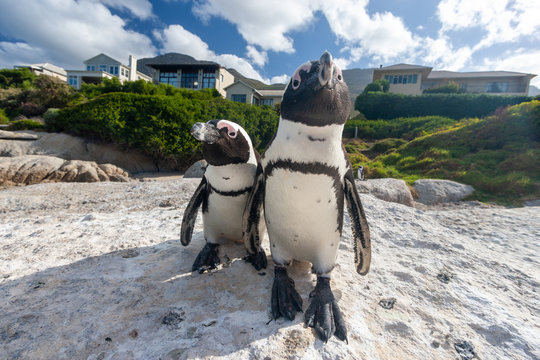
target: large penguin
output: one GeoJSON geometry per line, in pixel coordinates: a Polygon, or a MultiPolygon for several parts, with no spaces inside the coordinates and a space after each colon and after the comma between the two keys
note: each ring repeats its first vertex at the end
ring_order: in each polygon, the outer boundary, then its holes
{"type": "Polygon", "coordinates": [[[342,231],[344,202],[346,201],[354,238],[356,271],[363,276],[369,271],[371,253],[370,235],[367,221],[355,185],[352,169],[342,144],[342,131],[350,110],[350,95],[339,66],[333,62],[331,54],[326,51],[318,61],[310,61],[299,67],[291,78],[283,97],[280,122],[276,135],[264,154],[258,167],[255,183],[244,214],[244,239],[247,249],[257,259],[263,259],[258,227],[263,209],[270,242],[272,259],[276,265],[271,297],[271,309],[274,318],[285,317],[293,321],[297,312],[302,310],[302,299],[294,287],[294,281],[287,275],[287,268],[293,260],[310,261],[318,282],[310,296],[310,304],[305,313],[305,323],[314,328],[321,339],[325,342],[333,335],[347,342],[346,325],[330,286],[330,273],[334,267],[342,231]]]}
{"type": "MultiPolygon", "coordinates": [[[[250,192],[252,188],[259,159],[259,155],[253,146],[249,136],[243,128],[234,122],[223,120],[212,120],[205,123],[195,123],[191,130],[191,134],[202,143],[203,156],[208,164],[202,179],[191,199],[184,213],[181,229],[181,242],[185,247],[190,243],[199,207],[202,203],[202,210],[204,233],[206,244],[197,257],[192,267],[192,271],[204,272],[206,270],[215,269],[220,260],[218,254],[219,240],[231,240],[242,241],[242,215],[250,192]]],[[[251,262],[258,265],[257,270],[266,266],[266,257],[251,262]]],[[[263,232],[264,228],[258,229],[263,232]]]]}

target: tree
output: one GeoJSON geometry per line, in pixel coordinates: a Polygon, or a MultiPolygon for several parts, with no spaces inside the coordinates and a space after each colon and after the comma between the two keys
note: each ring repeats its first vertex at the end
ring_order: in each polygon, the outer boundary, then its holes
{"type": "Polygon", "coordinates": [[[384,79],[379,79],[374,82],[367,85],[364,90],[363,92],[365,93],[370,92],[388,92],[390,85],[389,81],[384,79]]]}

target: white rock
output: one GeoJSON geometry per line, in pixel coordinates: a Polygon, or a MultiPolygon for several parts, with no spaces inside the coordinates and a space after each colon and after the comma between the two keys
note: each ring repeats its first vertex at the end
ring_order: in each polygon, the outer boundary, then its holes
{"type": "Polygon", "coordinates": [[[383,178],[381,179],[371,179],[364,181],[356,181],[357,188],[360,193],[368,193],[382,200],[403,204],[409,206],[413,206],[414,202],[410,191],[405,181],[392,178],[383,178]]]}
{"type": "MultiPolygon", "coordinates": [[[[0,190],[0,339],[2,358],[41,359],[183,359],[187,358],[252,359],[461,359],[453,345],[466,341],[472,345],[477,358],[525,360],[540,358],[538,299],[540,242],[540,207],[517,208],[449,206],[443,210],[423,210],[381,200],[369,195],[361,195],[371,231],[373,250],[372,270],[364,278],[355,273],[349,218],[345,218],[343,239],[338,254],[338,262],[332,274],[332,286],[348,326],[348,345],[332,337],[326,345],[315,338],[312,329],[304,328],[302,313],[292,322],[281,319],[268,323],[273,270],[271,259],[263,277],[241,259],[245,253],[241,244],[224,244],[219,251],[223,265],[211,274],[191,274],[190,267],[204,243],[200,214],[195,226],[193,242],[184,248],[179,243],[180,224],[184,209],[198,183],[198,178],[169,181],[116,183],[50,183],[0,190]],[[158,201],[165,198],[175,199],[178,208],[161,208],[158,201]],[[379,306],[380,299],[397,299],[391,310],[379,306]],[[436,277],[445,273],[450,280],[446,284],[436,277]],[[95,216],[92,221],[79,221],[89,213],[95,216]]],[[[297,263],[289,270],[306,308],[315,278],[310,272],[309,264],[297,263]]],[[[266,239],[262,246],[270,253],[266,239]]]]}
{"type": "Polygon", "coordinates": [[[38,136],[35,134],[31,134],[23,132],[19,132],[9,131],[0,130],[0,139],[5,140],[37,140],[38,136]]]}
{"type": "Polygon", "coordinates": [[[414,182],[413,186],[418,196],[417,201],[423,204],[429,205],[448,202],[456,202],[462,200],[471,194],[474,190],[473,186],[461,184],[450,180],[426,179],[419,179],[414,182]]]}

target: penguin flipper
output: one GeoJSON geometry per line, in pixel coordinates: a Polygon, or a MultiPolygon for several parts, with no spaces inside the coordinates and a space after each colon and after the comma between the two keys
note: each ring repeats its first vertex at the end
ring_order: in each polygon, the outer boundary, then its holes
{"type": "Polygon", "coordinates": [[[199,207],[202,203],[206,193],[207,185],[206,179],[204,175],[201,181],[194,193],[184,212],[182,221],[180,238],[182,245],[187,246],[190,242],[192,237],[194,225],[197,217],[199,207]]]}
{"type": "Polygon", "coordinates": [[[369,270],[371,259],[371,247],[370,234],[368,224],[360,198],[357,191],[352,171],[350,168],[345,175],[344,184],[344,189],[348,212],[351,220],[352,230],[354,238],[355,262],[357,272],[361,275],[365,275],[369,270]]]}
{"type": "Polygon", "coordinates": [[[261,164],[259,164],[256,173],[253,188],[248,198],[243,215],[243,239],[248,255],[245,259],[248,262],[252,263],[254,267],[258,270],[267,266],[267,261],[265,253],[261,246],[261,242],[263,234],[260,233],[260,222],[265,220],[262,219],[264,195],[265,191],[264,175],[261,164]]]}

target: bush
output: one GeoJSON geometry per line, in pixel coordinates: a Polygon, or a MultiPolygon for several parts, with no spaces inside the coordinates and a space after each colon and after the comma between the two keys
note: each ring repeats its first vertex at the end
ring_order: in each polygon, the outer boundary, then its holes
{"type": "Polygon", "coordinates": [[[450,81],[449,82],[443,85],[423,90],[423,94],[446,93],[446,94],[453,93],[457,94],[458,93],[463,93],[465,92],[456,82],[450,81]]]}
{"type": "Polygon", "coordinates": [[[532,98],[525,96],[505,96],[481,94],[426,94],[417,96],[392,93],[374,92],[361,93],[356,99],[355,104],[355,109],[359,111],[369,119],[392,119],[402,117],[412,117],[434,115],[444,116],[454,119],[459,119],[469,117],[482,117],[491,114],[498,108],[513,105],[532,100],[532,98]]]}
{"type": "Polygon", "coordinates": [[[395,149],[408,142],[406,140],[400,139],[390,138],[386,138],[388,139],[384,139],[377,142],[373,145],[372,150],[377,153],[384,153],[391,149],[395,149]]]}
{"type": "Polygon", "coordinates": [[[0,108],[0,124],[7,124],[9,121],[9,119],[6,114],[4,110],[0,108]]]}
{"type": "Polygon", "coordinates": [[[143,95],[131,93],[110,93],[99,96],[93,100],[60,110],[54,121],[47,121],[48,128],[53,131],[65,131],[78,135],[110,141],[136,148],[154,156],[156,159],[173,158],[181,163],[189,163],[200,156],[200,143],[190,135],[191,126],[196,122],[203,122],[213,119],[226,119],[240,123],[251,137],[255,147],[261,150],[267,145],[277,128],[278,118],[276,113],[270,108],[237,103],[213,96],[213,92],[190,91],[186,90],[188,96],[183,96],[183,91],[172,96],[156,95],[143,95]]]}
{"type": "Polygon", "coordinates": [[[45,126],[41,123],[40,122],[28,119],[23,119],[11,122],[7,129],[14,131],[15,130],[41,130],[45,128],[45,126]]]}
{"type": "Polygon", "coordinates": [[[0,69],[0,88],[6,89],[9,88],[28,88],[32,83],[36,77],[30,70],[26,68],[20,69],[0,69]]]}

